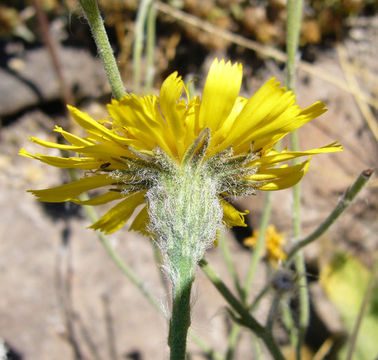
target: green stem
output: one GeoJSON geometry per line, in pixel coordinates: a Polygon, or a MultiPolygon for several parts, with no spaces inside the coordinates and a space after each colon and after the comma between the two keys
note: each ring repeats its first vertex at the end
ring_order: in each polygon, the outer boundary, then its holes
{"type": "Polygon", "coordinates": [[[286,52],[288,57],[287,61],[286,72],[286,78],[285,82],[286,86],[290,91],[295,89],[296,76],[295,75],[297,60],[297,51],[299,42],[300,30],[302,14],[303,4],[303,0],[287,0],[287,22],[286,33],[287,31],[286,40],[286,52]]]}
{"type": "MultiPolygon", "coordinates": [[[[161,305],[145,287],[144,284],[131,269],[122,259],[114,249],[110,243],[108,238],[100,232],[96,232],[99,239],[102,244],[110,257],[116,265],[130,280],[141,292],[146,298],[159,312],[163,312],[161,305]]],[[[97,221],[97,216],[92,206],[82,205],[89,219],[93,222],[97,221]]],[[[85,200],[89,199],[88,195],[81,195],[79,200],[85,200]]]]}
{"type": "MultiPolygon", "coordinates": [[[[295,90],[296,75],[295,77],[298,43],[299,43],[300,29],[303,5],[303,0],[288,0],[287,5],[287,48],[286,50],[288,57],[286,73],[286,87],[290,90],[295,90]]],[[[301,348],[309,322],[309,303],[305,265],[304,258],[302,253],[298,253],[295,259],[295,265],[299,278],[299,305],[300,309],[299,320],[299,331],[296,352],[296,356],[298,360],[301,358],[301,348]]],[[[300,188],[300,184],[294,185],[293,210],[293,236],[298,239],[301,231],[300,206],[300,199],[301,195],[300,188]]],[[[298,133],[295,131],[291,133],[291,143],[293,151],[298,151],[299,145],[298,133]]],[[[298,159],[294,163],[298,163],[298,159]]]]}
{"type": "Polygon", "coordinates": [[[323,222],[318,228],[305,238],[297,242],[290,251],[287,257],[286,264],[290,264],[290,262],[296,255],[300,250],[309,244],[316,240],[328,230],[328,229],[349,206],[357,195],[367,183],[373,173],[373,169],[368,169],[361,172],[359,176],[353,184],[344,194],[333,211],[331,213],[323,222]]]}
{"type": "Polygon", "coordinates": [[[197,344],[202,350],[206,355],[208,359],[223,360],[225,360],[224,356],[223,356],[215,351],[200,338],[192,332],[191,332],[189,328],[189,336],[193,342],[197,344]]]}
{"type": "Polygon", "coordinates": [[[278,308],[281,300],[281,295],[277,293],[274,297],[273,301],[270,308],[267,320],[266,325],[265,327],[267,332],[272,333],[275,317],[277,313],[278,308]]]}
{"type": "Polygon", "coordinates": [[[170,323],[168,344],[170,348],[170,360],[184,360],[186,352],[186,343],[187,335],[191,320],[190,319],[190,301],[191,287],[194,280],[192,273],[186,271],[188,267],[185,263],[179,271],[179,277],[173,282],[172,297],[172,313],[170,323]]]}
{"type": "Polygon", "coordinates": [[[265,235],[266,229],[269,223],[272,205],[272,193],[267,193],[261,221],[256,245],[254,249],[246,281],[245,286],[245,293],[243,301],[247,305],[249,295],[251,291],[253,281],[259,262],[262,256],[264,250],[265,240],[265,235]]]}
{"type": "Polygon", "coordinates": [[[241,299],[245,298],[244,297],[244,291],[241,286],[237,272],[232,259],[231,253],[229,249],[227,240],[225,238],[224,234],[223,234],[219,236],[219,243],[222,254],[229,272],[233,280],[234,284],[241,299]]]}
{"type": "Polygon", "coordinates": [[[265,328],[252,316],[244,306],[231,292],[212,268],[204,258],[199,263],[202,270],[208,278],[217,289],[233,310],[237,312],[241,319],[238,319],[239,323],[253,331],[256,335],[263,340],[267,348],[272,356],[275,360],[285,360],[278,346],[274,340],[271,334],[266,332],[265,328]]]}
{"type": "MultiPolygon", "coordinates": [[[[108,254],[115,264],[122,272],[138,289],[146,298],[154,308],[158,310],[160,314],[165,314],[160,302],[148,291],[144,284],[125,262],[121,258],[111,245],[109,240],[103,233],[96,231],[98,237],[108,254]]],[[[189,330],[189,336],[193,342],[195,342],[202,350],[211,355],[217,360],[223,360],[222,355],[215,351],[203,341],[193,332],[189,330]]],[[[83,205],[83,207],[89,220],[93,223],[99,219],[94,208],[90,206],[83,205]]],[[[76,172],[72,169],[68,169],[71,180],[74,181],[78,179],[76,172]]],[[[88,194],[82,193],[79,198],[84,201],[89,199],[88,194]]]]}
{"type": "Polygon", "coordinates": [[[263,359],[263,355],[260,342],[258,338],[253,334],[251,334],[251,340],[253,348],[254,354],[254,358],[255,360],[259,360],[263,359]]]}
{"type": "Polygon", "coordinates": [[[112,90],[113,96],[117,99],[122,98],[126,93],[114,56],[113,51],[109,42],[96,0],[78,0],[84,12],[88,22],[101,59],[112,90]]]}
{"type": "Polygon", "coordinates": [[[135,32],[133,50],[133,65],[134,85],[134,89],[137,94],[140,90],[141,86],[141,64],[143,48],[144,29],[145,29],[146,20],[149,8],[151,5],[151,0],[142,0],[140,3],[136,19],[135,26],[135,32]]]}
{"type": "Polygon", "coordinates": [[[145,88],[148,93],[152,90],[153,86],[155,72],[154,61],[155,48],[156,36],[156,11],[154,2],[152,2],[149,8],[147,20],[147,35],[146,58],[146,73],[145,88]]]}
{"type": "Polygon", "coordinates": [[[281,301],[281,307],[282,319],[283,323],[289,334],[290,341],[292,348],[296,348],[298,340],[297,334],[292,314],[290,308],[288,304],[287,299],[283,301],[281,301]]]}
{"type": "MultiPolygon", "coordinates": [[[[233,262],[230,250],[228,246],[228,242],[225,238],[224,234],[221,234],[219,240],[220,248],[227,267],[232,278],[240,299],[244,299],[244,291],[241,286],[237,272],[233,262]]],[[[228,338],[228,345],[225,359],[229,360],[233,359],[234,351],[238,341],[240,332],[240,327],[237,323],[233,323],[228,338]]]]}
{"type": "Polygon", "coordinates": [[[237,323],[233,323],[231,329],[228,340],[228,346],[225,359],[228,360],[232,360],[234,356],[234,352],[239,338],[240,331],[240,327],[237,323]]]}

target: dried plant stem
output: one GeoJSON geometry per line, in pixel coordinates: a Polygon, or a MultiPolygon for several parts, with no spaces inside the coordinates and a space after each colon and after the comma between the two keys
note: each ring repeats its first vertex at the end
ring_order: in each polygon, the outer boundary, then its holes
{"type": "Polygon", "coordinates": [[[342,68],[344,72],[347,83],[351,90],[355,98],[355,100],[361,112],[373,135],[378,142],[378,124],[374,115],[367,103],[360,97],[355,94],[362,93],[358,83],[358,82],[354,75],[352,66],[348,60],[348,56],[347,52],[345,48],[342,44],[338,44],[336,48],[338,53],[340,63],[342,68]]]}
{"type": "Polygon", "coordinates": [[[328,230],[328,229],[348,207],[352,203],[354,199],[357,195],[367,183],[371,177],[373,173],[373,169],[368,169],[363,171],[356,180],[351,186],[344,194],[333,211],[331,213],[318,228],[309,235],[303,239],[297,242],[290,251],[287,258],[286,265],[288,267],[291,261],[301,249],[319,238],[323,234],[328,230]]]}
{"type": "Polygon", "coordinates": [[[112,49],[107,36],[101,15],[96,0],[79,0],[79,2],[87,19],[89,25],[98,50],[99,55],[101,59],[112,90],[113,96],[117,99],[122,98],[126,93],[117,65],[112,49]]]}
{"type": "Polygon", "coordinates": [[[59,82],[62,98],[65,103],[74,105],[74,98],[71,91],[70,87],[67,83],[64,76],[63,69],[61,62],[57,53],[56,45],[50,35],[50,30],[48,20],[39,0],[33,0],[33,5],[35,9],[40,28],[41,37],[47,49],[53,64],[59,82]]]}

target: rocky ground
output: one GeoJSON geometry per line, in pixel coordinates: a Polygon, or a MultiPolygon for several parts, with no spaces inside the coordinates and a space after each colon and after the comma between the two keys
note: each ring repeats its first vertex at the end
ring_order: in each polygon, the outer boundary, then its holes
{"type": "MultiPolygon", "coordinates": [[[[67,174],[16,155],[22,146],[32,152],[39,152],[38,148],[26,139],[31,136],[52,140],[54,123],[65,123],[63,107],[59,101],[59,88],[47,53],[43,48],[15,51],[11,57],[5,57],[5,46],[0,69],[0,115],[3,119],[0,135],[0,336],[14,352],[13,359],[35,360],[104,359],[165,359],[168,352],[166,344],[167,320],[157,312],[112,262],[94,233],[85,228],[90,224],[81,210],[70,206],[44,206],[24,190],[58,185],[67,180],[67,174]]],[[[299,70],[298,101],[304,107],[320,99],[326,103],[329,111],[300,130],[301,148],[308,149],[325,145],[337,140],[345,147],[343,153],[318,156],[313,159],[310,170],[303,181],[302,200],[303,234],[307,234],[329,214],[345,190],[364,168],[377,168],[377,142],[352,94],[327,81],[327,74],[344,82],[345,75],[335,46],[317,50],[314,64],[319,74],[310,74],[305,69],[299,70]]],[[[314,273],[338,250],[346,250],[371,267],[377,248],[377,230],[378,184],[375,174],[369,185],[337,223],[316,243],[306,250],[307,263],[314,273]]],[[[103,110],[96,99],[108,98],[108,90],[100,62],[84,49],[61,47],[59,53],[67,79],[82,107],[95,116],[103,110]]],[[[192,329],[219,352],[225,349],[228,321],[224,303],[199,269],[194,291],[192,329]]],[[[366,26],[357,25],[342,45],[346,51],[362,90],[373,98],[376,106],[369,106],[373,114],[377,114],[377,18],[366,26]]],[[[150,240],[123,230],[111,236],[111,242],[122,257],[143,281],[146,288],[154,294],[164,308],[168,309],[168,301],[150,240]]],[[[244,91],[250,94],[267,79],[273,76],[283,79],[282,69],[271,60],[266,60],[256,73],[248,64],[248,59],[241,58],[245,65],[245,74],[254,74],[246,79],[244,91]]],[[[290,238],[291,190],[275,193],[272,222],[290,238]]],[[[319,286],[315,282],[312,286],[314,310],[331,333],[341,329],[338,317],[333,315],[319,286]]],[[[236,241],[235,233],[228,232],[227,236],[239,274],[247,274],[250,253],[236,241]]],[[[250,209],[248,219],[251,227],[258,226],[264,194],[242,199],[236,203],[242,209],[250,209]]],[[[231,283],[219,249],[211,249],[206,257],[226,282],[231,283]]],[[[243,333],[243,341],[236,359],[251,359],[251,347],[248,335],[243,333]]],[[[265,283],[265,272],[262,266],[252,292],[257,293],[265,283]]],[[[197,70],[197,76],[204,78],[210,61],[215,55],[211,53],[197,70]]],[[[205,359],[198,346],[190,340],[191,359],[205,359]]],[[[266,316],[267,302],[262,304],[258,318],[266,316]]],[[[14,49],[18,44],[7,43],[6,47],[14,49]]]]}

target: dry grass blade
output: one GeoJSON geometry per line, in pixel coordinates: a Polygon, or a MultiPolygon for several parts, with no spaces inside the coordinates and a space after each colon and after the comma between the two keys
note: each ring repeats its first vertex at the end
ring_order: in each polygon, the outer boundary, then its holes
{"type": "MultiPolygon", "coordinates": [[[[155,5],[157,10],[178,20],[190,25],[201,29],[238,45],[254,51],[264,56],[272,58],[280,62],[286,62],[287,58],[285,53],[270,46],[262,45],[257,42],[231,32],[226,30],[221,29],[214,25],[193,15],[189,14],[159,1],[155,1],[155,5]]],[[[372,97],[360,91],[355,90],[346,84],[344,80],[327,72],[322,69],[303,61],[299,61],[297,68],[330,83],[347,92],[352,93],[355,97],[377,109],[378,109],[378,101],[372,97]]]]}
{"type": "Polygon", "coordinates": [[[356,102],[363,116],[375,138],[378,142],[378,125],[372,112],[368,105],[361,96],[355,95],[362,92],[355,77],[353,74],[354,73],[354,69],[352,65],[349,61],[347,52],[345,48],[342,44],[338,44],[337,48],[340,64],[344,72],[345,77],[349,87],[350,87],[351,91],[350,91],[355,97],[356,102]]]}

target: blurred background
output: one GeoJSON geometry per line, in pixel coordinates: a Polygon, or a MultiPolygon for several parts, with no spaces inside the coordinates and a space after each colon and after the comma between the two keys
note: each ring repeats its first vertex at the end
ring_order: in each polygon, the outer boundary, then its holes
{"type": "MultiPolygon", "coordinates": [[[[168,353],[166,342],[167,322],[116,267],[109,258],[93,231],[86,229],[90,224],[82,210],[75,205],[38,203],[26,190],[56,186],[70,180],[67,173],[17,155],[21,146],[34,153],[43,151],[26,139],[31,136],[54,141],[53,127],[57,124],[76,133],[80,132],[66,115],[65,103],[74,104],[98,119],[106,117],[105,105],[112,97],[87,24],[75,0],[3,0],[0,5],[0,323],[0,342],[9,350],[8,359],[31,360],[76,360],[165,359],[168,353]]],[[[362,170],[369,168],[377,170],[378,140],[377,112],[378,108],[378,3],[373,0],[313,0],[305,2],[300,41],[300,60],[298,64],[297,101],[303,108],[318,100],[325,101],[329,111],[300,129],[300,147],[305,150],[326,145],[337,140],[344,146],[344,152],[316,156],[302,183],[302,203],[303,235],[307,235],[331,212],[344,192],[362,170]]],[[[215,57],[241,62],[244,70],[242,96],[250,97],[269,77],[284,79],[286,8],[285,0],[186,0],[152,1],[154,12],[148,2],[129,0],[101,0],[99,4],[127,91],[138,93],[157,92],[164,78],[176,70],[200,92],[210,65],[215,57]],[[143,5],[148,10],[146,22],[141,21],[143,5]]],[[[378,181],[374,174],[372,180],[338,222],[321,238],[305,251],[311,295],[311,324],[304,349],[305,359],[337,359],[351,329],[350,316],[357,314],[369,273],[376,258],[378,243],[377,233],[378,181]],[[323,270],[331,265],[336,253],[343,266],[335,282],[318,281],[323,270]]],[[[226,348],[230,321],[223,301],[199,270],[194,289],[192,329],[221,354],[226,348]]],[[[111,236],[112,244],[164,307],[169,309],[165,279],[161,276],[150,241],[140,235],[122,230],[111,236]]],[[[247,272],[251,251],[242,242],[258,227],[265,195],[261,192],[255,196],[234,201],[239,210],[249,209],[248,227],[235,229],[226,234],[233,257],[242,278],[247,272]]],[[[284,234],[286,243],[291,244],[291,189],[274,193],[271,223],[284,234]]],[[[377,329],[378,295],[375,291],[368,329],[363,329],[361,351],[356,359],[374,359],[378,352],[374,339],[377,329]]],[[[208,259],[227,284],[233,286],[218,248],[208,251],[208,259]]],[[[234,359],[254,359],[250,336],[243,332],[234,359]]],[[[257,294],[269,279],[269,265],[259,267],[252,294],[257,294]]],[[[189,341],[190,359],[213,359],[193,342],[189,341]]],[[[281,345],[288,344],[288,337],[277,318],[277,336],[281,345]]],[[[265,319],[269,308],[269,295],[259,307],[257,318],[265,319]]],[[[54,149],[43,149],[44,154],[59,155],[54,149]]],[[[295,313],[295,289],[291,305],[295,313]]],[[[293,358],[288,349],[287,359],[293,358]]]]}

